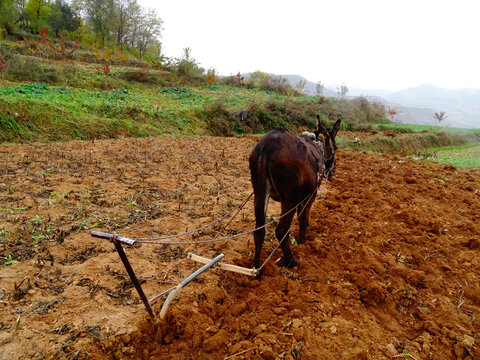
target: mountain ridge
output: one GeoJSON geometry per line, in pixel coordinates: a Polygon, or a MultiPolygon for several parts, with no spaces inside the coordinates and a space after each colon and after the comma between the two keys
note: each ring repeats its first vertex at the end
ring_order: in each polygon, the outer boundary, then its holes
{"type": "MultiPolygon", "coordinates": [[[[373,89],[349,88],[348,97],[357,97],[361,96],[373,101],[379,102],[396,110],[397,114],[392,121],[406,123],[432,125],[440,125],[434,117],[435,112],[441,112],[445,111],[447,118],[441,123],[444,125],[468,128],[480,128],[480,89],[474,88],[447,89],[426,83],[417,86],[396,91],[381,89],[373,89]]],[[[306,83],[304,90],[306,95],[316,95],[316,84],[305,79],[306,83]],[[312,86],[315,91],[311,92],[312,86]]],[[[325,96],[337,96],[337,93],[330,88],[337,85],[329,85],[325,87],[325,96]]]]}

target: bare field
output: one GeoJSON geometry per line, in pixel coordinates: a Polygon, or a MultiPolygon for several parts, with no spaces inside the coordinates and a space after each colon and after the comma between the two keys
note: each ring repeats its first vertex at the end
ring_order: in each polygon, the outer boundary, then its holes
{"type": "MultiPolygon", "coordinates": [[[[0,145],[0,266],[0,359],[298,359],[388,359],[399,358],[432,359],[471,359],[480,358],[480,171],[361,152],[338,150],[336,178],[323,187],[312,209],[306,244],[291,247],[301,263],[298,269],[283,269],[274,263],[282,255],[278,249],[259,280],[215,269],[210,270],[188,285],[171,305],[166,321],[150,320],[111,242],[90,237],[90,230],[113,232],[130,237],[152,237],[192,230],[234,210],[251,192],[247,158],[258,138],[164,137],[153,139],[134,139],[7,146],[0,145]]],[[[200,266],[185,258],[189,251],[211,258],[225,252],[225,262],[251,268],[253,262],[253,235],[226,242],[197,245],[146,245],[125,249],[148,296],[155,295],[179,282],[200,266]]],[[[195,241],[245,231],[254,228],[253,204],[251,200],[224,232],[218,225],[186,238],[195,241]]],[[[263,255],[264,260],[277,244],[269,227],[263,255]]],[[[271,202],[268,214],[279,216],[279,205],[271,202]]],[[[295,238],[297,230],[295,221],[291,231],[295,238]]],[[[162,299],[153,308],[158,313],[162,299]]]]}

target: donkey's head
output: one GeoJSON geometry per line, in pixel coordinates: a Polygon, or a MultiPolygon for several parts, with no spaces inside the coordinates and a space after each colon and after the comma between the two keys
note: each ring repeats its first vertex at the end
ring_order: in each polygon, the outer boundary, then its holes
{"type": "Polygon", "coordinates": [[[318,130],[314,132],[317,140],[322,142],[324,148],[325,164],[325,174],[330,181],[335,173],[336,162],[335,161],[335,154],[337,147],[335,140],[336,135],[340,127],[341,119],[338,119],[333,126],[331,130],[328,130],[323,124],[320,119],[319,115],[317,115],[317,126],[318,130]]]}

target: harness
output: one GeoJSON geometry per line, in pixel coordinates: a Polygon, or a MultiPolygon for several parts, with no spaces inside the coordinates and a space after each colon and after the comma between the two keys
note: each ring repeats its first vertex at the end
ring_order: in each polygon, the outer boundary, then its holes
{"type": "Polygon", "coordinates": [[[311,140],[314,146],[318,153],[315,152],[308,144],[305,137],[301,136],[299,138],[305,145],[315,159],[317,166],[317,188],[320,184],[322,179],[327,179],[325,160],[325,156],[323,144],[321,141],[311,140]]]}

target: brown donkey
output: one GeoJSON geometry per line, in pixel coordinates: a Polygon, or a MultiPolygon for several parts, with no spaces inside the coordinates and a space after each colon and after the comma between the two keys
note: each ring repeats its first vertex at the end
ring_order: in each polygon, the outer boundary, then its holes
{"type": "Polygon", "coordinates": [[[263,227],[254,232],[255,250],[254,266],[258,269],[260,265],[261,250],[264,241],[265,231],[264,227],[269,197],[281,203],[281,216],[275,231],[276,236],[283,252],[283,261],[285,266],[290,267],[298,266],[299,261],[293,257],[289,244],[288,233],[296,208],[299,221],[299,234],[298,243],[304,243],[306,229],[308,225],[309,212],[317,193],[318,186],[324,178],[331,178],[334,174],[336,165],[334,156],[337,149],[335,137],[339,129],[341,120],[337,120],[331,130],[326,129],[317,114],[317,124],[318,130],[313,133],[304,132],[301,136],[296,136],[283,129],[275,129],[266,134],[255,146],[249,158],[251,177],[255,198],[255,207],[256,227],[263,227]]]}

